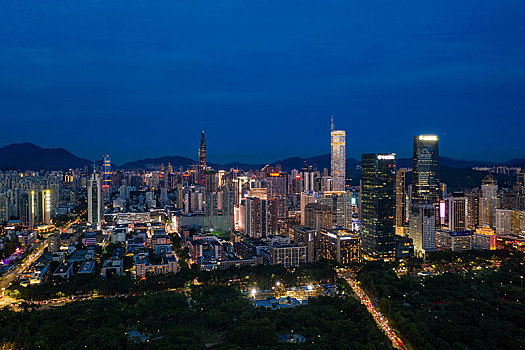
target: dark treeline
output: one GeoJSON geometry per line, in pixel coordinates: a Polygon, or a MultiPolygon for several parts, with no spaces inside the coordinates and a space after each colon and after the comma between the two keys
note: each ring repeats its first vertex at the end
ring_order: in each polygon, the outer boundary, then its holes
{"type": "Polygon", "coordinates": [[[403,276],[399,279],[391,266],[375,263],[371,263],[364,266],[357,275],[364,289],[373,296],[381,311],[391,320],[392,324],[412,347],[419,349],[512,349],[525,348],[525,295],[522,288],[522,276],[525,276],[525,268],[522,254],[493,252],[469,252],[464,254],[448,253],[440,253],[432,255],[428,263],[443,271],[454,269],[459,271],[454,273],[448,272],[432,276],[403,276]],[[500,268],[485,268],[491,255],[502,262],[500,268]]]}
{"type": "Polygon", "coordinates": [[[56,309],[15,313],[5,309],[0,312],[0,339],[4,347],[34,349],[76,349],[80,348],[97,349],[140,349],[144,348],[159,349],[203,349],[207,347],[214,349],[279,348],[298,347],[306,349],[390,349],[389,341],[379,330],[365,308],[354,299],[323,297],[311,299],[310,304],[292,309],[276,310],[255,309],[236,287],[217,286],[193,287],[191,301],[181,292],[162,292],[140,296],[111,299],[100,299],[72,303],[56,309]],[[306,337],[305,343],[297,345],[279,342],[278,334],[288,335],[291,330],[306,337]],[[129,331],[137,331],[146,337],[143,342],[135,341],[128,336],[129,331]]]}

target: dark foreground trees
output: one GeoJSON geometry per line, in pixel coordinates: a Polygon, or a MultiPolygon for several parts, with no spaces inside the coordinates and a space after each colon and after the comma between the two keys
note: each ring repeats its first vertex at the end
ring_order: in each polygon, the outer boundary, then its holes
{"type": "Polygon", "coordinates": [[[184,293],[172,292],[162,292],[134,297],[103,299],[72,303],[62,307],[49,310],[14,313],[6,310],[0,311],[0,343],[14,348],[69,349],[86,348],[108,349],[138,348],[181,349],[203,349],[207,346],[214,349],[274,348],[293,347],[292,344],[279,343],[277,334],[286,334],[292,330],[306,337],[306,343],[297,346],[308,349],[330,348],[345,349],[385,349],[390,347],[388,340],[379,330],[363,306],[353,299],[333,298],[324,297],[311,300],[310,304],[292,309],[274,310],[255,309],[249,300],[243,297],[236,288],[225,286],[194,287],[190,300],[184,293]],[[135,330],[145,337],[142,342],[134,342],[128,335],[135,330]]]}

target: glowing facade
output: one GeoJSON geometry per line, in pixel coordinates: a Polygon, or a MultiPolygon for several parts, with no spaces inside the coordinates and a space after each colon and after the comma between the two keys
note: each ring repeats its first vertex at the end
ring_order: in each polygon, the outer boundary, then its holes
{"type": "Polygon", "coordinates": [[[482,226],[487,226],[493,229],[497,226],[495,225],[496,219],[496,212],[498,196],[498,187],[497,182],[492,175],[488,175],[483,181],[481,188],[482,195],[481,212],[481,220],[482,226]]]}
{"type": "Polygon", "coordinates": [[[51,200],[51,190],[47,189],[46,189],[42,191],[42,221],[47,225],[51,224],[51,207],[52,209],[51,200]]]}
{"type": "Polygon", "coordinates": [[[331,132],[331,163],[332,191],[345,191],[346,167],[346,132],[343,130],[334,130],[333,118],[332,117],[331,132]]]}
{"type": "Polygon", "coordinates": [[[109,155],[105,155],[103,158],[103,182],[102,187],[106,189],[110,187],[111,185],[111,159],[109,155]]]}
{"type": "Polygon", "coordinates": [[[412,203],[419,204],[433,204],[439,202],[439,160],[438,137],[434,135],[422,135],[414,137],[413,160],[412,200],[412,203]]]}

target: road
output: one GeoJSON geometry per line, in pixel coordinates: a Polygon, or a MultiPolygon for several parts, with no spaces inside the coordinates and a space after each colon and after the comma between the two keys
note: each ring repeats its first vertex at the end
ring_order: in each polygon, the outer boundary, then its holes
{"type": "Polygon", "coordinates": [[[10,271],[2,276],[2,278],[0,281],[0,290],[4,290],[6,288],[27,268],[39,258],[47,247],[47,240],[44,240],[40,245],[27,256],[23,262],[21,262],[10,271]]]}
{"type": "Polygon", "coordinates": [[[406,350],[405,346],[399,337],[395,332],[389,325],[388,320],[376,309],[369,296],[364,292],[355,279],[352,278],[350,273],[348,272],[339,271],[339,275],[347,281],[353,290],[360,300],[366,307],[368,311],[372,316],[378,325],[388,337],[391,340],[393,347],[402,350],[406,350]]]}
{"type": "MultiPolygon", "coordinates": [[[[26,257],[23,263],[21,262],[10,271],[2,276],[2,278],[0,281],[0,289],[2,295],[4,294],[3,292],[13,281],[19,277],[21,273],[37,260],[43,253],[47,246],[47,239],[45,239],[37,248],[26,257]]],[[[60,229],[63,231],[67,230],[71,225],[80,222],[78,217],[76,219],[69,222],[63,227],[60,229]]],[[[0,304],[6,304],[9,299],[4,297],[5,299],[0,304]]]]}

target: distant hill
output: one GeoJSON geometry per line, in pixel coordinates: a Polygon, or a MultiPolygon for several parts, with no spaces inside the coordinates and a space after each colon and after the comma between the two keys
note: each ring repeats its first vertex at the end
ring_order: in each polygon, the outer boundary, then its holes
{"type": "Polygon", "coordinates": [[[124,169],[156,169],[162,165],[168,166],[170,163],[175,170],[181,167],[185,168],[195,163],[195,161],[189,158],[180,156],[164,156],[166,157],[154,158],[148,158],[126,163],[118,167],[124,169]]]}
{"type": "Polygon", "coordinates": [[[92,165],[91,161],[77,157],[63,148],[43,148],[30,143],[21,143],[4,146],[0,150],[0,170],[54,170],[74,168],[83,168],[81,167],[92,165]]]}
{"type": "MultiPolygon", "coordinates": [[[[0,148],[0,170],[51,170],[80,168],[94,164],[89,160],[80,158],[62,148],[43,148],[30,143],[13,144],[0,148]]],[[[500,165],[504,166],[525,168],[525,159],[513,159],[498,163],[494,162],[461,160],[442,156],[440,160],[442,182],[446,182],[452,189],[458,189],[463,186],[468,187],[480,186],[481,180],[488,173],[471,170],[474,167],[480,167],[500,165]]],[[[162,164],[166,165],[171,164],[174,169],[185,168],[197,163],[193,159],[181,156],[167,156],[156,158],[148,158],[126,163],[120,166],[113,164],[113,168],[128,169],[159,169],[162,164]]],[[[298,157],[292,157],[272,162],[268,165],[273,166],[280,164],[283,171],[290,171],[294,169],[301,169],[305,164],[313,165],[320,171],[330,168],[331,159],[330,154],[325,154],[306,158],[298,157]]],[[[234,161],[226,164],[208,163],[215,169],[223,169],[227,170],[234,168],[245,170],[254,170],[263,168],[266,164],[262,163],[249,164],[234,161]]],[[[361,174],[359,167],[361,161],[351,158],[347,158],[347,176],[351,184],[358,184],[361,174]]],[[[412,158],[398,158],[396,162],[398,168],[412,168],[412,158]]],[[[502,175],[496,175],[498,183],[504,186],[514,180],[502,175]]],[[[96,164],[100,166],[100,159],[96,164]]]]}

